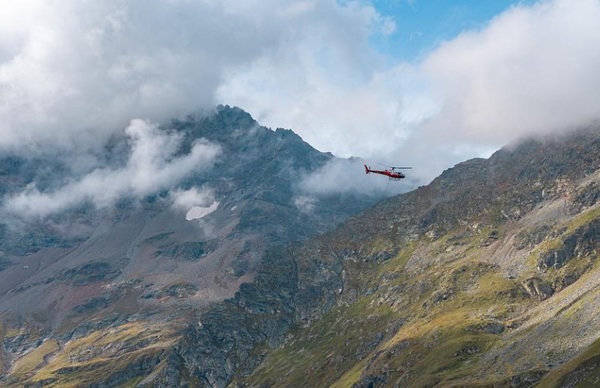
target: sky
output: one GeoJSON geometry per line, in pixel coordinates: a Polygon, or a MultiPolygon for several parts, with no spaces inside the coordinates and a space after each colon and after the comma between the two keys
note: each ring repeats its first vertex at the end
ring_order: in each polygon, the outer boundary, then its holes
{"type": "Polygon", "coordinates": [[[377,49],[396,61],[408,60],[413,61],[420,59],[443,42],[454,38],[465,31],[482,29],[496,16],[514,6],[521,5],[531,5],[535,1],[501,0],[461,0],[455,1],[433,0],[418,1],[402,0],[376,0],[371,3],[378,12],[391,18],[394,28],[390,33],[373,37],[372,42],[377,49]]]}
{"type": "MultiPolygon", "coordinates": [[[[105,205],[123,196],[137,197],[177,185],[194,167],[209,168],[219,156],[219,144],[199,143],[190,155],[174,158],[178,134],[158,131],[158,125],[176,117],[222,104],[238,106],[251,114],[262,126],[290,128],[317,149],[341,157],[359,156],[375,163],[414,166],[402,190],[427,183],[445,169],[469,158],[489,156],[496,149],[529,135],[549,134],[595,123],[600,113],[600,0],[456,0],[60,0],[49,2],[42,0],[0,1],[0,152],[72,158],[73,177],[64,189],[42,193],[34,184],[2,202],[15,211],[44,214],[71,206],[86,198],[105,205]],[[120,170],[107,169],[93,156],[114,133],[124,133],[134,145],[128,163],[120,170]],[[105,182],[117,182],[101,197],[95,192],[105,182]]],[[[327,166],[322,172],[323,187],[352,190],[356,182],[336,183],[341,166],[327,166]]],[[[209,206],[213,198],[202,192],[193,192],[208,202],[198,206],[209,206]]]]}

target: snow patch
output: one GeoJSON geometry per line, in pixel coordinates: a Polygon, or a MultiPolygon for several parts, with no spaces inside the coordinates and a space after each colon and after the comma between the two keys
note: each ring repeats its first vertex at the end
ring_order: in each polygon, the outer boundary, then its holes
{"type": "Polygon", "coordinates": [[[200,219],[213,212],[218,208],[219,202],[215,201],[209,207],[193,206],[186,214],[186,220],[190,221],[191,220],[200,219]]]}

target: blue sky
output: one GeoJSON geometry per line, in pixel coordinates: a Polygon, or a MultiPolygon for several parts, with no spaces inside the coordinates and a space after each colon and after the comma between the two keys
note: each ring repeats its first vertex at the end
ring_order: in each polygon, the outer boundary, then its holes
{"type": "Polygon", "coordinates": [[[372,4],[381,14],[390,17],[395,22],[396,30],[388,36],[379,35],[372,40],[374,46],[392,60],[400,60],[413,61],[418,60],[436,47],[440,42],[450,40],[464,31],[477,30],[485,27],[493,18],[515,5],[532,4],[533,0],[526,1],[522,0],[373,0],[372,4]]]}

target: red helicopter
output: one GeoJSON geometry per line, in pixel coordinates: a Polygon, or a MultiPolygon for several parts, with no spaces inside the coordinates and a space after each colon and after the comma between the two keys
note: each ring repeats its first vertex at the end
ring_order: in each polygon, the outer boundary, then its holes
{"type": "Polygon", "coordinates": [[[405,178],[405,176],[402,172],[398,172],[397,170],[406,169],[410,169],[413,167],[397,167],[393,166],[389,167],[389,171],[388,169],[382,170],[374,170],[369,167],[365,164],[364,166],[367,174],[370,173],[374,173],[388,176],[390,180],[399,180],[405,178]]]}

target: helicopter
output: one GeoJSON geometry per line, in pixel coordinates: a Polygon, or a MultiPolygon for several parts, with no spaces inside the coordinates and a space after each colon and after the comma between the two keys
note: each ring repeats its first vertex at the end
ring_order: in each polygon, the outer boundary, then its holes
{"type": "Polygon", "coordinates": [[[412,169],[412,167],[404,167],[390,166],[389,169],[381,170],[376,170],[372,169],[365,164],[364,166],[365,168],[366,174],[373,173],[384,175],[389,177],[390,180],[400,180],[406,177],[405,176],[402,172],[400,172],[396,170],[407,169],[412,169]]]}

